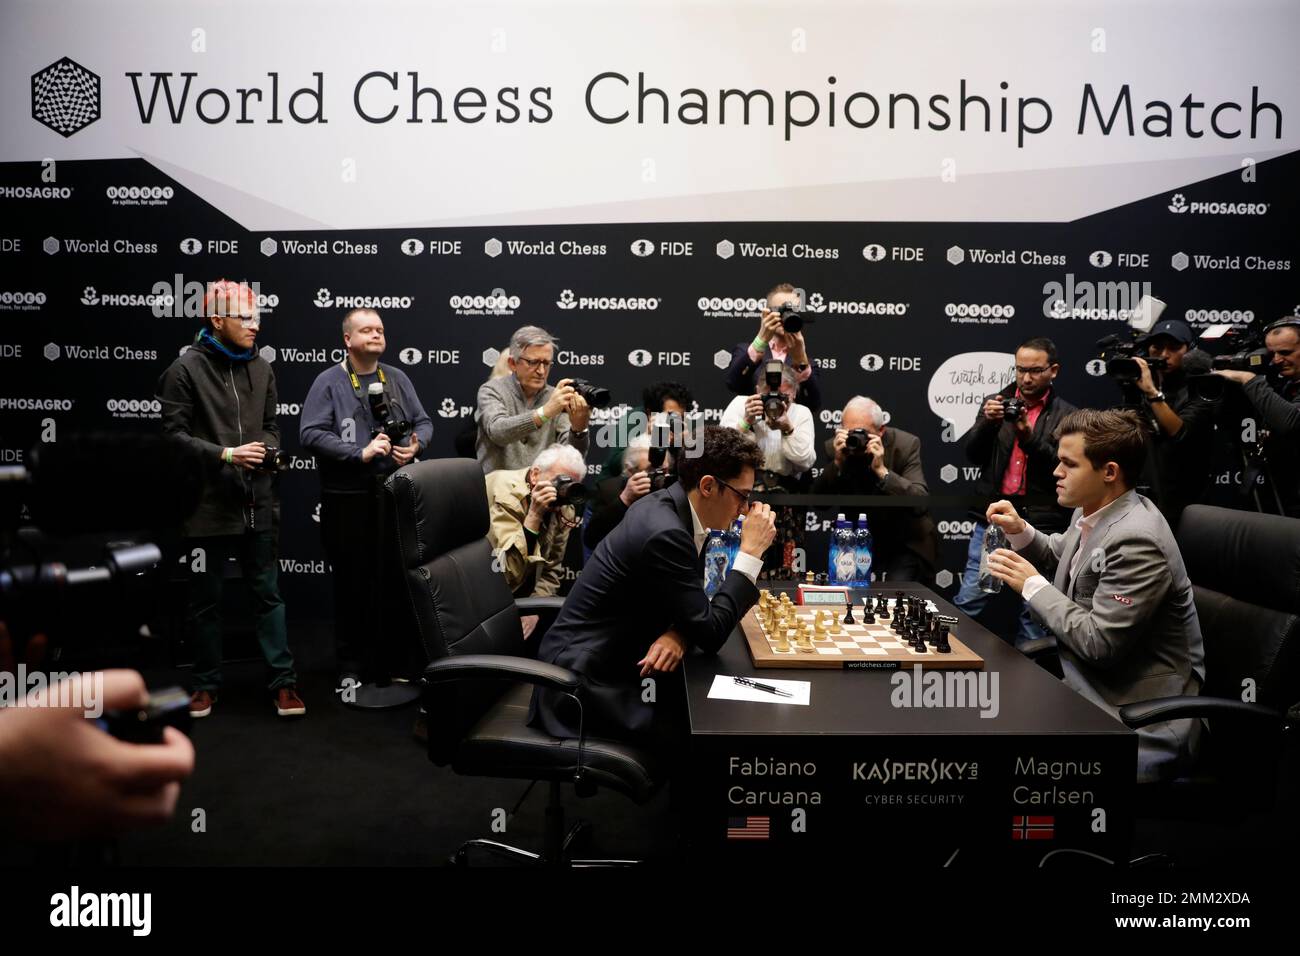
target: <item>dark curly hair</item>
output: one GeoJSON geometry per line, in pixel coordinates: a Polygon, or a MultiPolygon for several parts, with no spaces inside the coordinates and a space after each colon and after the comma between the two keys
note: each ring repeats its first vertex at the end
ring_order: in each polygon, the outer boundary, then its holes
{"type": "Polygon", "coordinates": [[[764,462],[764,456],[754,440],[748,435],[733,429],[713,426],[703,428],[702,445],[684,445],[684,454],[678,458],[676,468],[679,481],[687,491],[696,488],[704,475],[710,475],[722,481],[731,481],[738,477],[746,466],[759,470],[764,462]]]}
{"type": "Polygon", "coordinates": [[[693,402],[692,393],[686,385],[673,381],[658,381],[645,388],[642,395],[642,408],[648,415],[660,412],[666,399],[670,399],[677,402],[684,409],[689,411],[693,402]]]}

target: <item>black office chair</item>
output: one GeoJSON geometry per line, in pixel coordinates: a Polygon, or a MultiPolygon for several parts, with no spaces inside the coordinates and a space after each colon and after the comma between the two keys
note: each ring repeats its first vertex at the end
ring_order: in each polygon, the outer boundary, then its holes
{"type": "Polygon", "coordinates": [[[450,765],[457,774],[546,781],[549,785],[543,853],[537,854],[491,840],[470,840],[454,856],[455,863],[469,863],[468,852],[473,847],[520,862],[577,865],[617,865],[636,861],[570,860],[568,852],[587,825],[580,822],[566,834],[560,785],[572,782],[579,796],[590,796],[601,786],[621,792],[640,804],[654,796],[660,777],[652,757],[634,746],[599,738],[559,739],[526,725],[532,687],[541,686],[572,696],[581,708],[581,686],[576,673],[529,658],[538,640],[523,641],[519,612],[557,614],[562,598],[514,599],[502,574],[494,570],[491,547],[486,537],[489,519],[483,471],[475,460],[441,459],[416,463],[395,473],[387,482],[405,595],[409,600],[410,626],[430,662],[422,677],[429,757],[437,766],[450,765]]]}
{"type": "Polygon", "coordinates": [[[1171,718],[1205,718],[1208,722],[1197,764],[1186,777],[1138,788],[1138,816],[1177,820],[1240,819],[1247,813],[1267,813],[1275,808],[1282,769],[1294,755],[1294,739],[1300,713],[1300,520],[1193,504],[1183,513],[1177,537],[1192,582],[1205,648],[1206,681],[1200,696],[1164,698],[1121,706],[1121,718],[1132,729],[1171,718]],[[1254,687],[1254,700],[1242,700],[1247,687],[1254,687]]]}

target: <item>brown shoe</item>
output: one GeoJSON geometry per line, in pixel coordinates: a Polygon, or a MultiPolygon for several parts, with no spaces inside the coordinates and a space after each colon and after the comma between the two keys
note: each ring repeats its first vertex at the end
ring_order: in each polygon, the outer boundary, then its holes
{"type": "Polygon", "coordinates": [[[193,693],[189,705],[189,713],[191,718],[196,719],[205,717],[209,715],[216,700],[215,695],[205,690],[198,690],[193,693]]]}
{"type": "Polygon", "coordinates": [[[278,689],[276,696],[276,704],[277,714],[282,717],[297,716],[305,715],[306,711],[305,703],[299,695],[295,686],[286,686],[278,689]]]}

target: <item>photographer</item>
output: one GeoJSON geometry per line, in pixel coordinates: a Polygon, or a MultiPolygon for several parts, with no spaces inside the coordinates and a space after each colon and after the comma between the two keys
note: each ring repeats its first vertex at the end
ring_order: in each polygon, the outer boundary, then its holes
{"type": "Polygon", "coordinates": [[[1268,430],[1269,435],[1264,445],[1266,459],[1284,514],[1300,518],[1300,316],[1287,316],[1266,327],[1264,343],[1270,357],[1270,366],[1267,376],[1239,370],[1216,370],[1215,374],[1240,384],[1244,395],[1259,417],[1258,427],[1268,430]]]}
{"type": "MultiPolygon", "coordinates": [[[[372,629],[379,593],[381,524],[379,503],[382,481],[398,468],[415,460],[431,441],[433,426],[405,372],[379,362],[386,346],[383,323],[378,313],[370,309],[354,309],[343,316],[342,333],[347,355],[342,362],[319,373],[304,401],[300,423],[300,443],[316,457],[321,483],[320,527],[324,549],[332,570],[335,613],[335,642],[339,688],[348,681],[361,682],[363,670],[373,669],[379,662],[365,659],[366,639],[372,629]]],[[[366,679],[388,675],[366,674],[366,679]]]]}
{"type": "Polygon", "coordinates": [[[527,325],[515,331],[510,340],[508,363],[512,374],[487,380],[479,387],[477,419],[479,427],[476,452],[486,475],[498,469],[527,469],[542,449],[554,444],[569,445],[585,457],[589,444],[588,427],[591,406],[570,379],[563,379],[553,388],[546,383],[553,362],[555,339],[542,328],[527,325]]]}
{"type": "Polygon", "coordinates": [[[1159,507],[1171,527],[1177,527],[1179,517],[1187,505],[1201,500],[1209,481],[1211,461],[1210,447],[1214,429],[1214,408],[1210,403],[1196,399],[1188,389],[1187,376],[1190,371],[1209,372],[1210,357],[1194,347],[1195,337],[1190,327],[1181,320],[1166,320],[1157,323],[1138,343],[1145,346],[1149,357],[1165,364],[1164,370],[1154,369],[1141,357],[1134,358],[1140,373],[1136,386],[1145,399],[1157,427],[1152,440],[1153,483],[1159,507]]]}
{"type": "MultiPolygon", "coordinates": [[[[649,473],[651,435],[645,434],[632,439],[623,456],[623,475],[600,480],[590,506],[590,513],[584,527],[583,542],[588,552],[594,549],[606,535],[616,527],[633,503],[656,488],[649,473]]],[[[664,461],[664,468],[670,468],[673,460],[669,454],[664,461]]],[[[665,486],[661,478],[659,487],[665,486]]]]}
{"type": "Polygon", "coordinates": [[[797,375],[791,366],[774,361],[759,366],[753,373],[753,394],[734,398],[721,417],[720,426],[752,433],[765,460],[757,483],[762,490],[803,491],[808,483],[806,474],[815,462],[815,427],[812,412],[795,400],[799,390],[797,375]]]}
{"type": "MultiPolygon", "coordinates": [[[[666,416],[673,415],[683,418],[689,414],[694,403],[692,394],[686,385],[672,381],[660,381],[647,386],[642,392],[642,408],[647,428],[655,422],[664,420],[666,416]]],[[[611,449],[600,474],[601,479],[624,477],[624,462],[626,447],[610,441],[611,449]]],[[[641,429],[628,429],[626,437],[631,440],[644,433],[641,429]]],[[[603,443],[598,436],[598,443],[603,443]]]]}
{"type": "MultiPolygon", "coordinates": [[[[921,459],[921,444],[917,435],[885,425],[884,413],[870,397],[854,396],[842,410],[841,424],[826,448],[833,460],[814,483],[812,493],[828,495],[876,495],[925,496],[929,494],[921,459]]],[[[873,536],[873,570],[881,574],[881,580],[924,581],[931,577],[938,562],[938,532],[927,508],[882,507],[865,509],[873,536]]]]}
{"type": "MultiPolygon", "coordinates": [[[[1060,370],[1056,345],[1048,338],[1036,337],[1025,340],[1015,352],[1015,381],[986,400],[967,441],[967,458],[982,468],[976,491],[979,496],[1010,501],[1034,526],[1048,533],[1065,530],[1070,513],[1056,503],[1057,446],[1053,435],[1059,423],[1075,408],[1056,394],[1053,384],[1060,370]]],[[[1017,601],[1019,618],[1017,645],[1046,636],[1044,630],[1030,616],[1028,606],[1015,595],[985,593],[979,586],[979,570],[984,538],[988,525],[984,515],[976,512],[977,524],[969,545],[967,563],[954,604],[971,617],[980,618],[994,602],[1017,601]]]]}
{"type": "Polygon", "coordinates": [[[200,548],[205,558],[200,570],[191,570],[187,621],[191,623],[194,649],[192,717],[208,716],[221,683],[221,629],[220,606],[225,565],[232,556],[238,559],[252,596],[257,638],[271,674],[269,684],[279,716],[305,715],[288,644],[284,605],[277,588],[277,493],[271,477],[280,442],[276,421],[277,397],[274,372],[254,347],[260,323],[255,296],[249,286],[221,280],[210,285],[203,302],[209,325],[200,331],[194,342],[163,374],[156,389],[163,408],[162,431],[186,442],[209,465],[198,506],[182,526],[185,554],[200,548]]]}
{"type": "Polygon", "coordinates": [[[578,517],[586,503],[586,490],[582,483],[587,471],[581,453],[568,445],[552,445],[542,451],[528,469],[493,471],[486,479],[490,523],[488,538],[507,582],[516,597],[557,595],[560,585],[560,570],[571,530],[579,525],[578,517]]]}
{"type": "Polygon", "coordinates": [[[808,357],[802,327],[807,318],[799,312],[804,306],[795,287],[787,282],[776,286],[767,294],[757,335],[750,344],[740,343],[734,348],[730,364],[725,374],[725,384],[732,393],[746,395],[749,391],[754,374],[766,361],[779,361],[793,368],[798,386],[797,402],[815,413],[821,406],[821,392],[816,369],[808,357]],[[795,327],[787,329],[787,316],[792,320],[795,327]]]}

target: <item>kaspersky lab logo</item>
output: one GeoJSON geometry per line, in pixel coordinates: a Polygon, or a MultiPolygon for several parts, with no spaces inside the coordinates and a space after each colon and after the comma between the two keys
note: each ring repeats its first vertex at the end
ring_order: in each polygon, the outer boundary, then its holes
{"type": "Polygon", "coordinates": [[[65,57],[31,75],[31,100],[32,118],[66,138],[86,127],[100,118],[100,77],[69,58],[65,57]]]}

